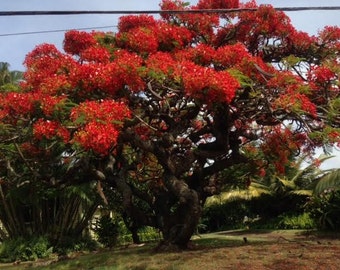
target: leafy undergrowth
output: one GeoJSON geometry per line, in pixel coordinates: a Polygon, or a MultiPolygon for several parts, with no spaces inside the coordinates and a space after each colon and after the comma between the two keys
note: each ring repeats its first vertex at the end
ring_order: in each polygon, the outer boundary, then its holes
{"type": "Polygon", "coordinates": [[[307,233],[300,231],[260,231],[231,231],[195,236],[191,244],[191,249],[183,252],[153,253],[154,244],[147,244],[143,246],[131,246],[123,247],[111,251],[105,250],[98,252],[83,254],[73,254],[69,258],[62,260],[52,259],[14,265],[0,265],[0,269],[63,269],[68,270],[77,269],[112,269],[123,270],[127,269],[142,270],[162,269],[167,270],[178,270],[235,269],[262,269],[337,269],[340,264],[340,238],[330,235],[317,235],[311,232],[307,233]]]}

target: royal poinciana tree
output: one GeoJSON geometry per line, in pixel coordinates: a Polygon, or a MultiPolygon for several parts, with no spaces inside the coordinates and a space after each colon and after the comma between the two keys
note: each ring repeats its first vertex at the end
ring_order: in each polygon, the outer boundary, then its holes
{"type": "MultiPolygon", "coordinates": [[[[286,14],[266,5],[258,7],[254,1],[242,4],[235,0],[202,0],[195,6],[189,6],[181,1],[162,0],[161,10],[185,10],[243,8],[258,8],[254,11],[226,13],[162,13],[160,20],[148,15],[124,16],[120,18],[117,33],[68,31],[65,36],[63,53],[50,44],[38,45],[25,59],[26,70],[20,92],[8,92],[0,94],[1,122],[10,132],[2,135],[2,144],[15,143],[16,148],[11,150],[29,175],[44,186],[66,186],[88,181],[97,181],[99,194],[106,201],[105,189],[112,190],[120,196],[121,210],[128,220],[132,231],[145,224],[161,229],[165,246],[174,245],[185,248],[199,221],[202,207],[207,197],[217,194],[224,184],[235,180],[223,177],[224,170],[237,164],[249,166],[249,173],[263,175],[269,166],[282,174],[292,155],[303,152],[312,154],[315,147],[338,144],[340,140],[339,56],[340,42],[340,27],[327,27],[314,36],[295,30],[286,14]]],[[[12,167],[6,166],[1,170],[1,185],[7,189],[12,167]]]]}

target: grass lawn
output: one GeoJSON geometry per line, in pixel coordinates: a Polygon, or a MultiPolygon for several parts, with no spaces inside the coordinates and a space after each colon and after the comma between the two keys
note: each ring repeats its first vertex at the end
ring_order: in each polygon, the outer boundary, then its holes
{"type": "Polygon", "coordinates": [[[41,260],[34,262],[23,262],[17,265],[9,264],[0,264],[0,269],[62,269],[69,270],[90,269],[145,270],[162,270],[204,270],[233,269],[237,270],[290,269],[319,269],[340,269],[340,238],[330,235],[317,235],[313,233],[307,233],[300,231],[229,231],[195,236],[192,241],[192,248],[186,251],[178,252],[156,253],[152,251],[156,244],[149,243],[143,246],[133,246],[121,247],[110,251],[106,250],[84,254],[73,254],[67,259],[57,261],[57,259],[41,260]]]}

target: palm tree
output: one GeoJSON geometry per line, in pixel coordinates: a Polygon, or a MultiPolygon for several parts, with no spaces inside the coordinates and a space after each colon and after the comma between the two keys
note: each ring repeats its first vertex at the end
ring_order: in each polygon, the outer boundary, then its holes
{"type": "Polygon", "coordinates": [[[13,85],[17,85],[23,77],[23,72],[14,70],[15,71],[10,71],[10,67],[9,63],[4,62],[0,62],[0,86],[1,90],[6,90],[6,88],[13,88],[13,85]]]}

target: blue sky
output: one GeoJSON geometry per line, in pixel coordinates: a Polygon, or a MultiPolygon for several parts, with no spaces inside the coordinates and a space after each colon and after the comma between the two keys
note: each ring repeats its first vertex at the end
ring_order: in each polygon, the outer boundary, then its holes
{"type": "MultiPolygon", "coordinates": [[[[25,70],[22,64],[26,54],[32,50],[36,45],[43,43],[52,43],[61,49],[64,33],[62,32],[24,35],[1,36],[5,34],[66,29],[91,28],[96,31],[96,27],[114,26],[99,30],[104,31],[115,31],[114,25],[117,25],[119,15],[73,15],[71,16],[26,16],[0,17],[0,62],[8,62],[11,66],[11,70],[25,70]]],[[[123,1],[115,0],[57,0],[0,0],[0,11],[8,11],[29,10],[34,11],[39,10],[43,11],[48,10],[155,10],[159,9],[159,0],[127,0],[123,1]]],[[[315,34],[326,25],[340,25],[340,10],[336,11],[309,11],[291,12],[287,13],[296,29],[315,34]]],[[[257,4],[271,4],[276,7],[307,6],[340,6],[340,0],[258,0],[257,4]]],[[[327,163],[327,167],[340,167],[340,153],[338,156],[327,163]]],[[[187,0],[195,5],[199,0],[187,0]]]]}

